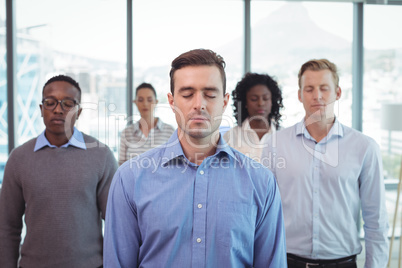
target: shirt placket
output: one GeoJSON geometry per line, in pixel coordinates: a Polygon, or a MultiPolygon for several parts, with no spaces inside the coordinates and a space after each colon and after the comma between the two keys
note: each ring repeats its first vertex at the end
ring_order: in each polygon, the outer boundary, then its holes
{"type": "Polygon", "coordinates": [[[193,222],[192,261],[192,267],[206,267],[206,242],[207,216],[206,205],[207,201],[208,173],[206,167],[208,167],[207,160],[203,160],[205,161],[197,168],[194,190],[193,215],[193,222]]]}
{"type": "Polygon", "coordinates": [[[319,249],[319,229],[320,221],[319,214],[320,194],[319,196],[320,188],[320,167],[321,163],[320,158],[320,150],[321,144],[317,143],[314,148],[313,165],[313,177],[312,202],[313,206],[312,217],[312,257],[316,259],[319,249]]]}

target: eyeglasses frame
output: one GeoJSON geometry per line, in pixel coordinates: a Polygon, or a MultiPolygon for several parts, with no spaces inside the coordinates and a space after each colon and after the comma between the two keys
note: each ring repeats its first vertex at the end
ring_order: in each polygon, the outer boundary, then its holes
{"type": "Polygon", "coordinates": [[[42,104],[44,108],[45,109],[50,111],[54,111],[59,104],[60,104],[62,110],[65,111],[70,111],[74,109],[78,104],[78,106],[80,105],[79,102],[73,99],[65,98],[67,99],[58,100],[55,98],[52,97],[42,98],[42,104]],[[51,99],[57,102],[54,108],[50,109],[46,108],[45,104],[44,106],[44,101],[47,99],[51,99]],[[64,105],[61,103],[66,100],[70,100],[74,102],[74,107],[73,107],[70,109],[65,109],[64,105]]]}

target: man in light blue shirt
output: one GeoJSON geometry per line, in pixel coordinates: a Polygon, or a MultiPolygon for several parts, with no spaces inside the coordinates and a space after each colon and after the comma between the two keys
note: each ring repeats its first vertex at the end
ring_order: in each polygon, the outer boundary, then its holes
{"type": "Polygon", "coordinates": [[[119,168],[113,180],[109,194],[106,217],[104,249],[104,267],[286,267],[286,248],[280,196],[275,180],[271,172],[261,165],[228,146],[220,136],[219,131],[221,116],[229,101],[229,96],[225,91],[224,60],[211,50],[197,49],[182,54],[172,62],[171,76],[171,91],[168,95],[169,103],[176,117],[178,128],[167,143],[128,161],[119,168]]]}
{"type": "Polygon", "coordinates": [[[288,267],[307,267],[306,264],[317,265],[313,267],[356,267],[355,256],[362,251],[357,225],[360,214],[360,204],[361,204],[364,227],[366,251],[365,268],[385,267],[388,259],[388,221],[385,204],[385,194],[382,171],[382,162],[379,147],[374,140],[355,130],[341,124],[334,115],[334,105],[341,95],[336,65],[326,59],[308,61],[301,68],[299,75],[299,100],[303,104],[306,114],[302,121],[291,127],[283,130],[272,136],[262,156],[262,163],[270,168],[274,173],[280,189],[283,205],[287,241],[288,267]]]}

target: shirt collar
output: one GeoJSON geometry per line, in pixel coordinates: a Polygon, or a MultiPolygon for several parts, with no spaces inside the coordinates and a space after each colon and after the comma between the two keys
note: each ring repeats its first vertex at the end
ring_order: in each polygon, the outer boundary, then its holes
{"type": "MultiPolygon", "coordinates": [[[[251,128],[250,124],[249,117],[248,117],[242,122],[241,127],[244,131],[250,131],[250,130],[254,132],[256,132],[251,128]]],[[[273,122],[274,121],[271,121],[270,126],[270,128],[267,134],[271,133],[275,133],[276,132],[276,128],[273,122]]]]}
{"type": "MultiPolygon", "coordinates": [[[[71,145],[72,146],[82,149],[86,150],[86,145],[83,136],[83,134],[74,127],[73,135],[67,143],[59,147],[67,147],[71,145]]],[[[53,148],[57,148],[57,146],[51,144],[48,140],[45,135],[45,131],[43,131],[38,137],[35,144],[34,151],[35,152],[46,146],[53,148]]]]}
{"type": "MultiPolygon", "coordinates": [[[[178,136],[178,130],[176,129],[172,136],[169,138],[168,142],[163,145],[166,148],[162,158],[162,166],[166,166],[170,161],[175,160],[186,162],[190,164],[191,163],[185,156],[181,145],[178,136]]],[[[226,142],[221,134],[217,146],[216,153],[212,156],[216,156],[218,157],[224,155],[229,155],[233,158],[239,161],[233,152],[231,148],[226,142]]]]}
{"type": "MultiPolygon", "coordinates": [[[[335,120],[334,123],[329,132],[327,136],[329,140],[332,136],[336,136],[343,137],[343,130],[342,126],[337,118],[335,116],[335,120]]],[[[307,129],[305,125],[305,122],[304,117],[296,126],[296,136],[303,135],[307,138],[312,139],[313,139],[307,129]]]]}

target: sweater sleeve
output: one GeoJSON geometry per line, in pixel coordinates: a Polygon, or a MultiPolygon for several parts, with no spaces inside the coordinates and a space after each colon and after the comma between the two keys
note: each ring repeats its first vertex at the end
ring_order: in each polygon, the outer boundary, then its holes
{"type": "Polygon", "coordinates": [[[107,145],[105,149],[106,153],[103,172],[102,171],[101,176],[97,189],[97,193],[98,205],[100,210],[102,214],[102,218],[105,219],[106,209],[108,194],[111,182],[116,171],[118,167],[116,160],[113,154],[107,145]]]}
{"type": "Polygon", "coordinates": [[[22,219],[25,208],[25,202],[21,185],[21,181],[19,179],[18,172],[19,158],[14,152],[10,156],[6,164],[3,182],[0,192],[0,267],[5,268],[13,268],[17,267],[19,255],[19,248],[21,240],[21,232],[23,224],[22,219]]]}

